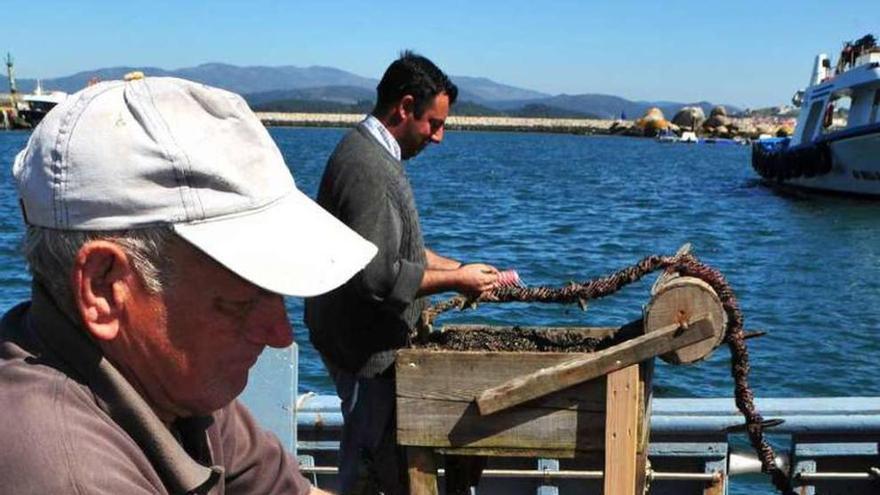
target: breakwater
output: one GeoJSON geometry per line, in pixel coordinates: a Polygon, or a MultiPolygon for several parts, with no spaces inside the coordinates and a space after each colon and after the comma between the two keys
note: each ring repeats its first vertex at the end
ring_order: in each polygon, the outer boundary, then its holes
{"type": "MultiPolygon", "coordinates": [[[[446,128],[452,130],[520,131],[577,134],[613,134],[615,129],[630,128],[634,122],[630,121],[591,119],[495,117],[481,116],[450,116],[446,123],[446,128]]],[[[336,114],[257,112],[257,115],[266,126],[321,127],[352,127],[364,118],[363,114],[336,114]]]]}

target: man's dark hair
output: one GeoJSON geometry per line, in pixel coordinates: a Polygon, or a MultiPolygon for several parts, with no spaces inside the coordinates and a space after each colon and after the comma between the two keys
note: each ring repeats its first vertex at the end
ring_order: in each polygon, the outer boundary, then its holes
{"type": "Polygon", "coordinates": [[[450,105],[454,104],[458,93],[458,88],[436,65],[427,58],[406,49],[387,69],[377,87],[377,101],[373,113],[379,115],[384,113],[406,95],[412,95],[415,103],[414,111],[416,118],[421,118],[424,111],[437,95],[444,92],[448,95],[450,105]]]}

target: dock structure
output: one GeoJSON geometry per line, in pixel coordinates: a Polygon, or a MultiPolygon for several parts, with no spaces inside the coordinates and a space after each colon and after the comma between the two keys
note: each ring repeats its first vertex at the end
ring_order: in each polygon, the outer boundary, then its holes
{"type": "MultiPolygon", "coordinates": [[[[616,127],[627,128],[632,125],[632,121],[621,121],[598,119],[499,117],[481,116],[457,116],[453,115],[446,120],[446,128],[452,130],[491,131],[523,131],[580,134],[608,134],[616,127]]],[[[331,114],[303,113],[257,112],[256,114],[266,126],[335,127],[353,127],[365,117],[361,114],[331,114]]]]}
{"type": "MultiPolygon", "coordinates": [[[[768,419],[781,420],[770,432],[775,444],[781,448],[778,462],[789,472],[798,493],[817,495],[827,493],[876,494],[880,481],[877,472],[880,461],[880,397],[758,398],[757,403],[768,419]]],[[[685,494],[718,495],[727,493],[731,479],[760,477],[760,465],[743,437],[741,416],[731,398],[654,398],[650,420],[651,441],[648,452],[650,463],[650,495],[685,494]]],[[[496,493],[554,495],[583,492],[585,482],[591,482],[599,494],[604,473],[595,469],[584,469],[568,459],[515,459],[493,458],[483,474],[479,493],[496,493]]],[[[297,437],[295,444],[304,474],[322,487],[333,489],[336,481],[336,457],[342,420],[339,400],[336,396],[308,394],[299,395],[294,413],[297,437]]],[[[772,485],[766,480],[766,493],[774,493],[772,485]]]]}

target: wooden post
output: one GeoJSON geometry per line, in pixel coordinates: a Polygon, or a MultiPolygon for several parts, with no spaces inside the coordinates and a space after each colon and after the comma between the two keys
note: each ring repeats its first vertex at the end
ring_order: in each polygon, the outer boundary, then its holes
{"type": "Polygon", "coordinates": [[[638,461],[637,456],[639,437],[640,401],[639,396],[639,365],[634,365],[617,371],[612,372],[607,375],[604,486],[603,495],[636,495],[637,478],[645,474],[637,472],[638,461]]]}
{"type": "Polygon", "coordinates": [[[411,495],[438,495],[437,475],[437,471],[435,454],[432,448],[424,447],[407,447],[406,452],[408,464],[408,475],[411,495]]]}
{"type": "Polygon", "coordinates": [[[636,494],[639,495],[647,493],[648,485],[647,473],[649,466],[648,457],[650,434],[650,419],[652,408],[653,393],[652,386],[654,367],[654,359],[642,361],[639,367],[640,374],[639,379],[639,415],[640,413],[636,471],[636,494]]]}

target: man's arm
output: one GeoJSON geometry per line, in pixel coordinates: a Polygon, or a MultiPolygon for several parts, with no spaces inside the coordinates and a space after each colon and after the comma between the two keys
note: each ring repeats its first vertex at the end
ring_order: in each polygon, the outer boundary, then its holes
{"type": "Polygon", "coordinates": [[[453,270],[461,267],[464,264],[453,259],[442,256],[434,252],[428,248],[425,248],[425,252],[427,263],[426,268],[430,270],[453,270]]]}
{"type": "Polygon", "coordinates": [[[421,296],[450,291],[456,291],[464,294],[477,295],[483,292],[494,289],[498,276],[498,270],[492,266],[479,263],[462,265],[454,269],[426,269],[417,295],[421,296]]]}

